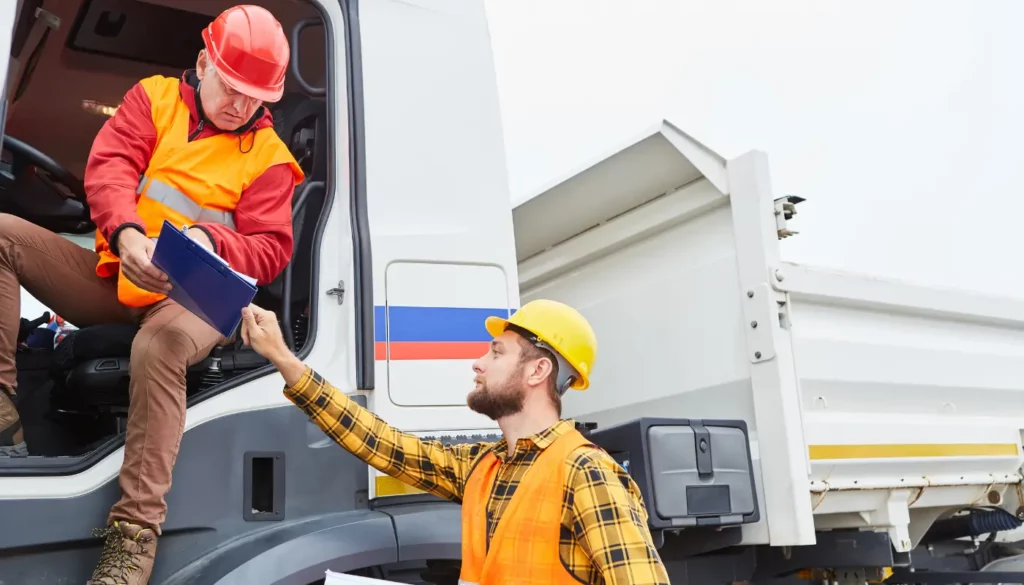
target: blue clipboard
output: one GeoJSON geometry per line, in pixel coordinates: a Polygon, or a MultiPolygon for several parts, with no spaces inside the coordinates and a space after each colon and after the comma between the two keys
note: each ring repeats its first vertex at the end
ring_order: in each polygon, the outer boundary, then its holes
{"type": "Polygon", "coordinates": [[[233,270],[220,258],[193,240],[165,219],[152,258],[152,263],[167,275],[172,287],[167,296],[199,317],[227,338],[233,336],[241,321],[241,310],[250,304],[258,288],[233,270]]]}

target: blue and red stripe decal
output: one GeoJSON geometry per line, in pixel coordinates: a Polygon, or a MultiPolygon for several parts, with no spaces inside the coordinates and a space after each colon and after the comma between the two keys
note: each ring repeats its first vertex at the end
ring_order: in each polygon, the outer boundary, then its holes
{"type": "Polygon", "coordinates": [[[375,306],[375,359],[397,361],[425,360],[475,359],[487,353],[492,338],[484,326],[485,319],[490,316],[509,317],[509,309],[447,307],[375,306]]]}

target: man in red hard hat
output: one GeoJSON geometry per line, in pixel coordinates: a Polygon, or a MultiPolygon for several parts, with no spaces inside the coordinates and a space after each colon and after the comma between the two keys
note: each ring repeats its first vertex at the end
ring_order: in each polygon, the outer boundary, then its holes
{"type": "MultiPolygon", "coordinates": [[[[30,222],[0,214],[0,314],[17,314],[18,284],[76,326],[133,321],[141,325],[131,348],[130,402],[123,463],[120,474],[121,499],[110,510],[107,527],[100,532],[107,540],[89,585],[148,584],[166,511],[165,499],[185,422],[185,368],[202,360],[223,338],[198,317],[165,296],[169,289],[167,277],[150,262],[164,220],[186,230],[188,235],[261,284],[269,283],[287,266],[293,246],[291,200],[294,188],[305,177],[291,154],[274,130],[271,117],[262,103],[280,100],[291,53],[281,25],[267,10],[254,6],[236,6],[220,14],[202,33],[205,47],[198,55],[196,67],[177,78],[154,76],[142,80],[128,91],[117,113],[104,124],[93,143],[84,178],[88,202],[97,229],[95,251],[87,250],[30,222]]],[[[17,323],[9,319],[0,326],[0,456],[24,455],[27,450],[12,399],[16,390],[15,351],[17,323]]]]}

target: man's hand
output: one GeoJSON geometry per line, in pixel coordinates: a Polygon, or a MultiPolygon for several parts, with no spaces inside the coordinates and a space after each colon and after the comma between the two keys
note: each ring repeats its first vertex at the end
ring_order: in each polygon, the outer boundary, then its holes
{"type": "Polygon", "coordinates": [[[266,358],[277,368],[284,378],[286,384],[293,386],[298,383],[305,371],[305,365],[292,353],[284,342],[281,329],[274,313],[251,304],[247,307],[242,309],[242,321],[241,334],[243,342],[253,348],[257,353],[266,358]]]}
{"type": "Polygon", "coordinates": [[[252,347],[257,353],[273,362],[279,360],[285,355],[290,353],[283,339],[282,333],[275,314],[250,303],[249,307],[242,308],[242,322],[241,335],[244,343],[252,347]]]}
{"type": "Polygon", "coordinates": [[[120,257],[121,269],[125,276],[130,281],[141,288],[150,292],[166,294],[170,291],[171,286],[166,275],[153,264],[151,260],[156,245],[154,241],[136,229],[126,228],[119,233],[117,241],[120,257]]]}

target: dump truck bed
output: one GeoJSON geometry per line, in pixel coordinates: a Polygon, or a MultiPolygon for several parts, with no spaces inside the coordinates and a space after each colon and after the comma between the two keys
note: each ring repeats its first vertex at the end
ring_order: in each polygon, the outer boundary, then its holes
{"type": "Polygon", "coordinates": [[[793,236],[795,206],[801,199],[772,195],[766,154],[755,151],[727,161],[666,121],[612,153],[514,208],[521,301],[547,297],[570,303],[584,313],[596,329],[599,345],[591,390],[566,397],[565,414],[606,427],[652,417],[745,421],[759,516],[742,527],[744,544],[813,545],[817,531],[839,528],[867,528],[888,532],[897,551],[910,550],[937,517],[965,506],[998,504],[1016,510],[1024,423],[1024,301],[924,286],[784,262],[780,256],[780,239],[793,236]]]}

